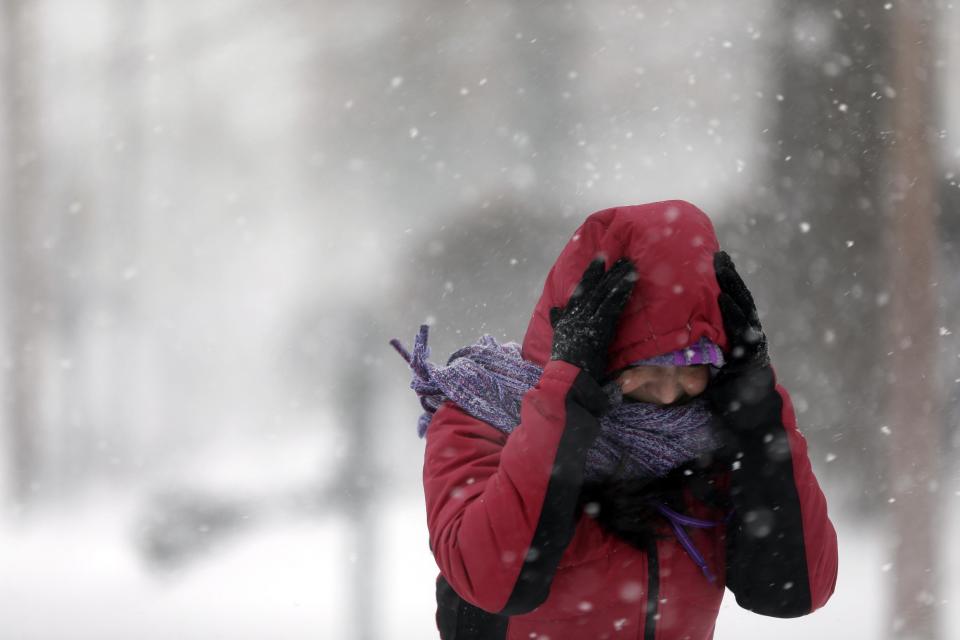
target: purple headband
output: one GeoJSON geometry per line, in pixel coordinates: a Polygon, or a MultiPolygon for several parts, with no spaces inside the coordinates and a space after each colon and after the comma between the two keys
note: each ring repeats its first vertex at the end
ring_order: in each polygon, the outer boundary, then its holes
{"type": "Polygon", "coordinates": [[[694,365],[711,364],[717,367],[722,367],[724,363],[723,355],[719,346],[702,336],[697,342],[690,346],[668,353],[632,362],[629,366],[644,365],[689,366],[694,365]]]}

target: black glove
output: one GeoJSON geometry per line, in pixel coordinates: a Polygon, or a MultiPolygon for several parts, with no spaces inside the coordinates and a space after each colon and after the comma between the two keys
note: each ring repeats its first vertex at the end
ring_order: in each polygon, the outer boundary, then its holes
{"type": "Polygon", "coordinates": [[[724,425],[737,431],[748,431],[755,427],[755,417],[763,412],[754,411],[754,407],[769,397],[775,386],[775,380],[768,353],[766,337],[761,327],[753,298],[737,271],[730,257],[723,250],[714,254],[714,266],[721,291],[718,300],[730,349],[725,356],[725,363],[705,393],[716,414],[720,416],[724,425]]]}
{"type": "Polygon", "coordinates": [[[634,480],[618,479],[583,484],[579,501],[585,515],[596,520],[602,528],[639,549],[646,550],[650,542],[664,523],[653,502],[664,497],[652,487],[653,479],[640,479],[634,480]]]}
{"type": "Polygon", "coordinates": [[[575,365],[586,371],[599,383],[603,383],[608,357],[608,350],[615,334],[616,325],[637,278],[634,266],[627,258],[620,258],[604,273],[605,260],[599,256],[590,263],[565,307],[553,307],[550,311],[550,319],[553,329],[552,360],[562,360],[575,365]]]}

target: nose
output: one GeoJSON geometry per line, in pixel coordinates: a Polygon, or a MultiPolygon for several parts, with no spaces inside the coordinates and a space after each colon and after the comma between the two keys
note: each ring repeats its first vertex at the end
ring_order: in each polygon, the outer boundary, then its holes
{"type": "Polygon", "coordinates": [[[671,404],[685,396],[692,398],[702,393],[706,388],[708,377],[708,371],[699,367],[677,368],[676,375],[665,378],[657,388],[657,400],[663,404],[671,404]]]}
{"type": "Polygon", "coordinates": [[[683,389],[676,379],[670,379],[661,384],[658,390],[658,401],[662,404],[671,404],[683,395],[683,389]]]}

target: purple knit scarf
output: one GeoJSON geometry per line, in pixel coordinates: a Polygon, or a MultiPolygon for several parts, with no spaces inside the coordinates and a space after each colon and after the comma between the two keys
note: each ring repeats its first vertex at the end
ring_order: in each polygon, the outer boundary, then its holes
{"type": "MultiPolygon", "coordinates": [[[[395,339],[389,341],[408,363],[414,375],[410,386],[418,395],[425,412],[419,418],[418,435],[424,437],[433,414],[445,400],[451,400],[468,414],[488,423],[508,435],[519,425],[522,395],[539,382],[543,368],[522,358],[520,345],[514,342],[499,344],[491,335],[484,335],[474,344],[460,349],[451,355],[445,367],[439,367],[428,361],[430,350],[427,344],[428,325],[421,325],[411,354],[395,339]]],[[[610,400],[610,409],[600,420],[600,434],[587,453],[585,475],[587,482],[617,479],[647,479],[663,477],[672,469],[717,447],[718,442],[710,426],[711,416],[705,399],[698,397],[683,405],[667,406],[624,400],[621,390],[614,380],[603,386],[610,400]]],[[[630,364],[663,364],[679,366],[702,364],[723,365],[722,351],[715,345],[704,338],[692,347],[630,364]]]]}

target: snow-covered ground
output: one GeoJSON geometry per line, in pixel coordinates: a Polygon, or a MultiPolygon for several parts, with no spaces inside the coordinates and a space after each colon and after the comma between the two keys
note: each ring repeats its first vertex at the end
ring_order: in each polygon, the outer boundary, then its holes
{"type": "MultiPolygon", "coordinates": [[[[109,493],[62,511],[36,513],[17,522],[4,521],[0,535],[0,637],[20,640],[143,639],[351,638],[348,578],[353,565],[347,527],[339,517],[270,520],[224,541],[207,554],[177,571],[157,573],[140,559],[132,537],[137,501],[109,493]]],[[[786,620],[764,618],[739,609],[731,597],[723,602],[716,638],[769,638],[806,640],[812,637],[875,640],[884,636],[888,578],[894,574],[888,565],[888,540],[883,530],[869,530],[839,519],[841,566],[836,594],[827,607],[806,618],[786,620]]],[[[380,573],[369,613],[375,620],[376,637],[396,639],[435,638],[433,584],[436,569],[428,549],[422,504],[413,495],[382,497],[382,521],[377,528],[380,573]]],[[[960,592],[960,554],[946,541],[960,538],[960,497],[955,486],[949,495],[943,548],[946,554],[941,597],[944,629],[960,629],[960,613],[952,606],[960,592]]]]}

